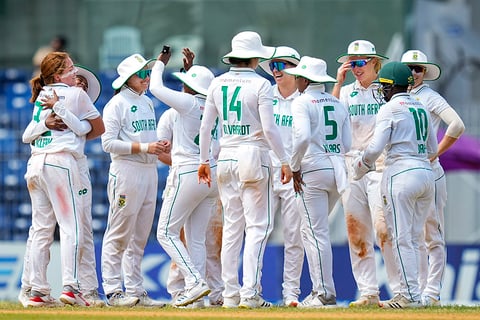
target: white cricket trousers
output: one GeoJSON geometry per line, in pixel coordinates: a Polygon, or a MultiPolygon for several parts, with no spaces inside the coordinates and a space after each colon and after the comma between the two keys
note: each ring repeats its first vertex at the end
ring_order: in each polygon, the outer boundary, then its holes
{"type": "Polygon", "coordinates": [[[156,163],[146,164],[123,160],[116,160],[111,163],[107,190],[110,204],[107,227],[104,236],[102,248],[102,259],[101,263],[104,294],[108,294],[118,291],[122,291],[122,273],[126,293],[133,296],[141,296],[144,291],[141,267],[144,251],[153,223],[156,205],[158,188],[158,175],[156,163]]]}
{"type": "Polygon", "coordinates": [[[304,259],[304,248],[301,233],[301,226],[302,218],[296,202],[295,192],[293,186],[293,180],[285,185],[281,183],[281,167],[274,167],[274,177],[273,186],[274,184],[273,209],[275,219],[281,218],[281,224],[276,224],[282,226],[282,231],[284,243],[284,256],[283,273],[282,294],[284,301],[289,299],[297,301],[300,294],[300,282],[304,259]]]}
{"type": "Polygon", "coordinates": [[[205,243],[207,226],[210,219],[217,209],[218,191],[216,184],[215,168],[212,168],[212,183],[210,188],[205,184],[198,184],[198,164],[172,167],[169,174],[157,228],[157,238],[162,247],[179,269],[184,279],[186,290],[192,288],[197,281],[205,279],[206,250],[205,243]],[[188,250],[180,238],[180,229],[184,228],[188,250]]]}
{"type": "Polygon", "coordinates": [[[337,190],[333,168],[325,168],[302,172],[302,177],[305,184],[303,191],[297,198],[297,205],[302,217],[302,225],[301,230],[309,268],[310,278],[312,282],[312,291],[316,292],[326,298],[336,297],[333,276],[333,258],[329,230],[328,215],[335,205],[340,196],[337,190]]]}
{"type": "Polygon", "coordinates": [[[31,285],[33,290],[46,294],[50,293],[51,288],[47,280],[47,267],[50,260],[50,247],[53,241],[55,226],[58,222],[60,233],[61,262],[62,270],[62,282],[63,286],[69,285],[78,289],[79,285],[78,279],[80,255],[80,244],[83,240],[81,227],[80,200],[78,194],[80,182],[79,170],[75,159],[70,153],[60,152],[61,153],[32,155],[27,164],[27,172],[25,176],[32,203],[32,218],[30,258],[31,285]]]}
{"type": "Polygon", "coordinates": [[[240,158],[246,156],[234,148],[224,148],[220,152],[217,168],[218,186],[221,200],[224,207],[224,220],[221,259],[222,263],[222,276],[225,286],[223,294],[224,298],[231,298],[235,297],[248,298],[261,294],[261,282],[264,253],[268,238],[273,228],[272,207],[271,199],[272,195],[272,180],[270,158],[267,150],[260,151],[261,167],[250,168],[252,173],[260,173],[264,177],[255,182],[241,182],[239,177],[238,162],[240,158]],[[243,284],[241,288],[239,280],[240,255],[245,235],[245,240],[243,254],[243,284]]]}
{"type": "Polygon", "coordinates": [[[398,274],[400,274],[400,288],[395,294],[399,293],[411,300],[421,301],[421,289],[419,284],[420,246],[424,241],[424,229],[427,213],[434,207],[434,176],[431,168],[426,168],[422,162],[413,162],[409,161],[398,161],[393,165],[385,168],[382,180],[382,196],[385,200],[384,204],[386,221],[393,240],[393,251],[398,274]]]}

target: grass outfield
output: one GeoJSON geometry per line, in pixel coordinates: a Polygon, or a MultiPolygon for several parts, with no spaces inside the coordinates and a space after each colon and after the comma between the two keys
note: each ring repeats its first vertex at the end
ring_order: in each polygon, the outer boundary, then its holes
{"type": "Polygon", "coordinates": [[[74,320],[79,319],[107,320],[140,319],[159,319],[163,320],[176,319],[252,319],[392,319],[413,320],[422,319],[443,320],[457,319],[461,320],[480,319],[480,306],[471,307],[461,306],[452,306],[402,310],[360,309],[353,310],[346,308],[305,310],[280,307],[275,307],[267,309],[256,309],[252,310],[212,308],[198,309],[180,309],[169,307],[153,309],[136,307],[132,308],[84,308],[67,306],[55,308],[23,308],[19,303],[0,302],[0,319],[22,320],[27,319],[49,320],[56,319],[74,320]]]}

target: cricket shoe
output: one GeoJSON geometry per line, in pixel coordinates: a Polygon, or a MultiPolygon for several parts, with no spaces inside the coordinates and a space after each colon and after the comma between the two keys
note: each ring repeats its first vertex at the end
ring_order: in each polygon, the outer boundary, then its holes
{"type": "Polygon", "coordinates": [[[21,288],[21,289],[18,296],[18,300],[23,306],[24,307],[28,307],[28,303],[30,299],[31,288],[21,288]]]}
{"type": "Polygon", "coordinates": [[[32,290],[31,293],[29,300],[27,304],[28,307],[58,307],[64,305],[58,301],[54,298],[49,295],[51,294],[43,294],[37,291],[32,290]]]}
{"type": "Polygon", "coordinates": [[[238,296],[235,296],[231,297],[226,297],[224,298],[222,308],[238,308],[240,303],[240,297],[238,296]]]}
{"type": "Polygon", "coordinates": [[[322,295],[318,295],[317,293],[313,292],[308,296],[296,307],[301,308],[333,308],[337,307],[336,301],[336,297],[333,296],[327,299],[322,295]]]}
{"type": "Polygon", "coordinates": [[[174,306],[177,307],[185,306],[190,304],[209,294],[211,291],[210,289],[204,280],[199,280],[192,288],[188,289],[175,301],[174,306]]]}
{"type": "Polygon", "coordinates": [[[104,300],[99,296],[98,290],[94,289],[90,291],[83,294],[83,298],[93,307],[102,307],[106,306],[106,304],[104,300]]]}
{"type": "Polygon", "coordinates": [[[164,307],[167,305],[166,304],[160,301],[155,300],[149,297],[147,292],[145,290],[144,293],[140,296],[138,298],[139,300],[136,306],[149,307],[164,307]]]}
{"type": "Polygon", "coordinates": [[[387,309],[398,309],[411,308],[415,308],[422,307],[422,304],[420,300],[411,300],[407,298],[400,294],[396,294],[392,299],[385,301],[381,301],[382,308],[387,309]]]}
{"type": "Polygon", "coordinates": [[[268,308],[272,307],[272,303],[269,302],[264,300],[260,295],[257,295],[252,297],[246,298],[241,298],[240,303],[238,307],[241,308],[247,309],[258,308],[268,308]]]}
{"type": "Polygon", "coordinates": [[[422,305],[426,307],[436,307],[441,306],[441,304],[440,300],[430,296],[425,296],[423,297],[422,298],[422,305]]]}
{"type": "Polygon", "coordinates": [[[360,296],[357,300],[351,302],[349,305],[350,308],[374,307],[380,307],[380,300],[378,295],[374,294],[375,295],[364,295],[360,296]]]}
{"type": "Polygon", "coordinates": [[[68,285],[63,287],[63,291],[59,298],[60,301],[65,304],[74,306],[75,305],[88,307],[91,304],[83,297],[82,293],[72,287],[72,286],[68,285]]]}
{"type": "Polygon", "coordinates": [[[285,299],[284,305],[287,307],[297,307],[299,303],[298,299],[294,298],[289,298],[285,299]]]}
{"type": "Polygon", "coordinates": [[[132,307],[138,303],[140,298],[131,296],[127,296],[121,291],[116,291],[116,292],[109,294],[107,294],[107,306],[116,307],[132,307]]]}

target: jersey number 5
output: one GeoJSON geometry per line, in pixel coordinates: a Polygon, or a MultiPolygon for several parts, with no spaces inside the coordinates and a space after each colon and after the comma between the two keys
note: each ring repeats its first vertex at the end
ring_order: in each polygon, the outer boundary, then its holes
{"type": "Polygon", "coordinates": [[[237,100],[238,95],[241,87],[237,86],[234,90],[232,97],[230,101],[228,99],[228,86],[222,86],[223,100],[223,120],[226,121],[228,120],[228,116],[230,111],[232,112],[236,112],[237,116],[237,121],[240,121],[242,116],[241,103],[241,101],[237,100]]]}
{"type": "Polygon", "coordinates": [[[324,106],[323,110],[324,112],[325,127],[331,127],[331,134],[327,134],[325,138],[327,139],[325,140],[333,140],[337,138],[338,132],[338,126],[336,121],[331,119],[329,119],[329,112],[334,112],[334,106],[324,106]]]}

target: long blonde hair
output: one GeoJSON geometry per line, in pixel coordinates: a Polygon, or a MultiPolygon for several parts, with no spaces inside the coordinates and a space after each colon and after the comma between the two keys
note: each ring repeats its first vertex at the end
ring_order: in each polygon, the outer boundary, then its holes
{"type": "Polygon", "coordinates": [[[31,104],[35,102],[40,92],[45,85],[51,84],[55,82],[54,75],[58,74],[62,74],[66,68],[66,62],[69,57],[68,53],[62,52],[52,52],[47,55],[42,61],[40,67],[40,74],[34,77],[30,80],[31,90],[32,95],[30,99],[31,104]]]}

